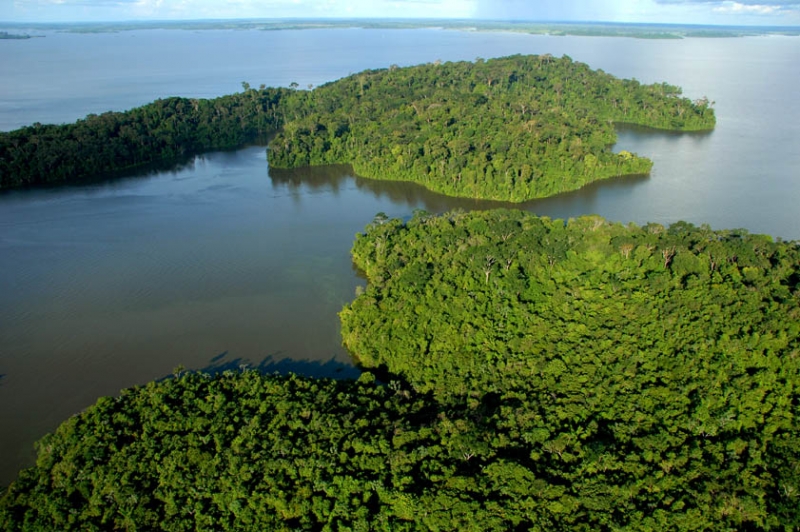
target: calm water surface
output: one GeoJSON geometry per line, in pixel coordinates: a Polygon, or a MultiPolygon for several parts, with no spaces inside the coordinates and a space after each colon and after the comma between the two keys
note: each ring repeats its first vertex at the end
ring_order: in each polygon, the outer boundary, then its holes
{"type": "MultiPolygon", "coordinates": [[[[106,183],[0,194],[0,479],[0,485],[9,482],[20,468],[33,463],[32,442],[101,396],[169,374],[179,364],[192,369],[259,366],[268,371],[290,369],[314,375],[357,375],[340,343],[336,313],[363,282],[352,268],[348,252],[354,236],[380,211],[405,218],[419,207],[436,213],[453,208],[491,208],[501,205],[444,198],[411,185],[354,178],[346,167],[281,172],[268,170],[264,147],[253,146],[236,152],[207,154],[171,170],[106,183]]],[[[240,90],[241,81],[272,86],[317,85],[366,68],[525,53],[565,54],[618,76],[680,84],[688,97],[715,99],[719,126],[709,134],[675,134],[622,130],[617,147],[647,155],[656,162],[652,174],[595,184],[579,192],[521,205],[532,212],[560,218],[595,213],[620,221],[671,223],[681,219],[718,228],[739,227],[788,239],[800,239],[800,105],[795,95],[800,82],[800,39],[775,37],[668,41],[540,36],[425,30],[351,30],[262,31],[155,31],[87,35],[52,33],[41,39],[0,42],[0,129],[12,129],[32,122],[69,122],[90,113],[129,108],[168,95],[211,97],[240,90]]]]}

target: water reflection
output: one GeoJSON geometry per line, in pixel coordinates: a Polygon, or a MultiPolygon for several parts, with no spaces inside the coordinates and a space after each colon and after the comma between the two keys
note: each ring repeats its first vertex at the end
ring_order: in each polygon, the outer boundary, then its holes
{"type": "Polygon", "coordinates": [[[639,187],[646,185],[650,179],[649,175],[636,174],[608,179],[591,183],[576,191],[565,193],[550,197],[525,202],[520,207],[537,215],[555,218],[567,218],[590,214],[601,214],[610,220],[619,221],[627,221],[622,212],[616,213],[609,213],[604,204],[605,200],[610,197],[624,197],[631,194],[639,187]]]}
{"type": "Polygon", "coordinates": [[[357,176],[349,165],[329,165],[323,166],[288,169],[271,168],[269,172],[274,190],[287,191],[299,203],[308,191],[338,194],[345,190],[355,190],[366,193],[379,200],[386,200],[394,205],[402,205],[410,209],[423,209],[429,212],[438,213],[454,210],[484,210],[500,208],[522,209],[541,215],[555,217],[576,216],[592,212],[598,203],[598,198],[609,195],[626,194],[636,187],[645,184],[650,177],[646,175],[629,175],[592,183],[578,190],[540,199],[517,203],[449,197],[429,190],[415,183],[370,179],[357,176]]]}
{"type": "Polygon", "coordinates": [[[618,136],[629,134],[644,136],[654,139],[661,138],[665,139],[674,138],[679,138],[683,139],[690,138],[701,140],[707,139],[713,135],[716,130],[698,131],[690,131],[686,132],[680,131],[674,131],[652,128],[635,124],[617,123],[615,127],[618,136]]]}
{"type": "Polygon", "coordinates": [[[270,175],[274,188],[279,190],[286,189],[299,199],[306,190],[331,192],[337,194],[343,190],[348,189],[366,193],[378,200],[385,200],[395,205],[401,205],[411,208],[422,208],[431,212],[441,212],[454,209],[477,210],[505,207],[519,207],[519,205],[506,202],[486,201],[449,197],[433,192],[418,184],[399,181],[389,181],[364,178],[356,175],[350,165],[327,165],[292,169],[282,169],[270,168],[270,175]]]}

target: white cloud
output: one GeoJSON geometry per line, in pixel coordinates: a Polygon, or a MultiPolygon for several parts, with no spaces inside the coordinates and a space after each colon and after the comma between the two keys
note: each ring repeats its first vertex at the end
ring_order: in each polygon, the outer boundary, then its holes
{"type": "Polygon", "coordinates": [[[712,9],[715,13],[726,14],[740,14],[763,15],[770,15],[779,13],[782,9],[782,7],[777,5],[755,4],[744,4],[737,2],[724,2],[720,5],[716,6],[712,9]]]}

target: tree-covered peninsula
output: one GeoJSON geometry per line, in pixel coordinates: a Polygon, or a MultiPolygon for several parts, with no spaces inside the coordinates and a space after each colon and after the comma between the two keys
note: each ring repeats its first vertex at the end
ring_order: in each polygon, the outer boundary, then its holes
{"type": "Polygon", "coordinates": [[[157,163],[172,162],[206,151],[237,148],[276,131],[282,122],[277,108],[283,96],[292,92],[288,89],[254,89],[247,86],[244,92],[212,99],[167,98],[124,112],[110,112],[89,116],[72,124],[56,125],[36,124],[9,132],[0,133],[0,189],[31,185],[66,183],[102,176],[107,176],[157,163]]]}
{"type": "Polygon", "coordinates": [[[385,385],[366,372],[357,382],[266,376],[252,370],[212,375],[186,373],[102,399],[38,443],[38,465],[23,472],[0,499],[0,530],[28,530],[794,530],[800,521],[800,246],[741,231],[716,231],[679,222],[669,227],[611,224],[596,216],[561,222],[510,210],[430,216],[422,212],[406,222],[379,216],[355,242],[352,256],[368,277],[369,285],[341,314],[344,341],[366,368],[375,368],[385,385]]]}
{"type": "Polygon", "coordinates": [[[287,114],[283,130],[270,144],[269,161],[275,168],[348,162],[360,176],[380,179],[409,180],[446,195],[519,202],[577,189],[590,182],[619,175],[648,173],[652,162],[625,151],[616,154],[609,148],[617,140],[613,123],[628,123],[655,128],[685,131],[713,129],[716,119],[707,99],[693,102],[680,96],[680,88],[663,83],[644,85],[635,80],[621,80],[566,57],[538,56],[516,56],[471,62],[440,63],[362,72],[297,95],[296,108],[287,114]]]}
{"type": "Polygon", "coordinates": [[[609,148],[616,140],[614,121],[665,129],[700,130],[713,128],[716,119],[707,99],[694,102],[680,96],[680,88],[666,84],[644,85],[634,80],[621,80],[565,57],[559,59],[547,56],[514,56],[485,61],[433,64],[362,72],[308,91],[284,89],[252,88],[245,83],[243,92],[214,99],[167,98],[126,112],[108,112],[64,125],[35,125],[0,134],[0,188],[66,182],[118,173],[156,163],[169,162],[209,150],[236,148],[279,131],[269,146],[269,163],[277,168],[334,163],[352,164],[357,173],[370,178],[414,181],[436,191],[450,195],[517,202],[576,189],[590,182],[619,175],[648,173],[652,162],[625,151],[615,153],[609,148]]]}

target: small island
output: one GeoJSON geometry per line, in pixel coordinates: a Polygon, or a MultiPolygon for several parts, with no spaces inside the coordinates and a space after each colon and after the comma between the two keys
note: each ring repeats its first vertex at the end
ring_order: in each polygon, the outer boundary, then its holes
{"type": "Polygon", "coordinates": [[[664,83],[645,85],[635,80],[621,80],[568,58],[544,55],[513,57],[365,71],[313,89],[252,87],[243,82],[244,92],[213,99],[168,98],[125,112],[108,112],[64,125],[35,125],[0,134],[0,188],[69,182],[122,172],[160,162],[174,161],[209,150],[233,149],[277,133],[269,144],[269,164],[281,168],[327,164],[350,164],[358,174],[368,178],[411,181],[446,195],[518,202],[575,190],[591,182],[623,175],[648,173],[653,162],[628,151],[614,152],[610,148],[616,141],[615,122],[679,131],[710,130],[716,118],[710,102],[704,98],[694,101],[682,97],[680,88],[664,83]]]}

